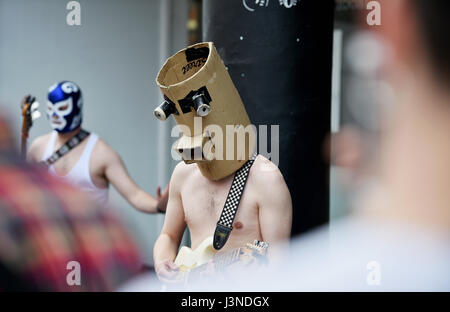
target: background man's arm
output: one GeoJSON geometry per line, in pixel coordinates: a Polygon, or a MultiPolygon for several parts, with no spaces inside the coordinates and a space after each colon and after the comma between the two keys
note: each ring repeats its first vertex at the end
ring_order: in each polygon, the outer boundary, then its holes
{"type": "Polygon", "coordinates": [[[161,233],[154,246],[154,259],[155,269],[160,279],[167,282],[171,282],[171,278],[175,277],[177,268],[173,263],[185,229],[186,227],[184,211],[182,204],[180,192],[180,186],[183,180],[183,178],[176,167],[172,176],[170,183],[169,197],[165,219],[165,221],[161,233]]]}
{"type": "Polygon", "coordinates": [[[159,186],[157,190],[157,197],[155,198],[140,188],[132,179],[128,173],[124,164],[120,156],[109,146],[102,142],[99,153],[102,157],[102,159],[105,163],[105,177],[131,205],[140,211],[147,213],[157,213],[158,209],[165,212],[168,195],[168,190],[167,187],[161,195],[159,186]]]}

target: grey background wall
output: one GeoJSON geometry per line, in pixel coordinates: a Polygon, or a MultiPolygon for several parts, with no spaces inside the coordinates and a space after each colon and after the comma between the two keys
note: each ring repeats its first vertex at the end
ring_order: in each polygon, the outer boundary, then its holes
{"type": "MultiPolygon", "coordinates": [[[[154,195],[157,185],[158,151],[158,122],[152,113],[159,100],[159,92],[154,81],[160,65],[160,35],[169,35],[169,44],[171,53],[186,46],[187,1],[182,0],[172,1],[170,8],[170,34],[160,34],[160,28],[160,9],[162,0],[79,0],[81,7],[81,26],[67,26],[66,21],[68,1],[56,0],[0,0],[0,109],[9,111],[19,139],[20,129],[19,102],[24,95],[30,93],[36,96],[41,104],[40,110],[44,117],[37,121],[31,132],[30,141],[50,131],[45,115],[46,92],[49,86],[59,80],[71,80],[79,84],[84,96],[84,128],[95,132],[106,141],[121,155],[132,177],[144,189],[154,195]]],[[[123,219],[141,247],[143,258],[148,263],[152,263],[152,248],[160,229],[161,217],[143,214],[134,210],[115,190],[111,189],[111,202],[114,208],[123,219]]],[[[171,161],[168,167],[169,173],[174,165],[171,161]]]]}

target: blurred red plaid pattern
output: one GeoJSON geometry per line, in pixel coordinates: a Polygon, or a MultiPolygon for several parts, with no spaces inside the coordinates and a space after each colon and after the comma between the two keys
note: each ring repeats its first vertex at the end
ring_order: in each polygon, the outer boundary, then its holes
{"type": "Polygon", "coordinates": [[[136,246],[117,219],[106,210],[97,206],[87,199],[83,194],[46,173],[44,169],[19,162],[19,156],[12,153],[3,153],[0,149],[0,290],[73,291],[113,291],[121,284],[138,273],[141,264],[136,246]],[[81,269],[81,285],[69,286],[66,279],[68,273],[67,264],[72,261],[79,262],[81,269]]]}

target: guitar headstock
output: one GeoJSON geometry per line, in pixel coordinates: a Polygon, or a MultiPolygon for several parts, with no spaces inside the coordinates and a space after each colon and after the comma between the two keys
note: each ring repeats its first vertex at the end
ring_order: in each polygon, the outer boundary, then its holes
{"type": "Polygon", "coordinates": [[[241,261],[247,264],[251,264],[255,262],[255,261],[260,263],[261,264],[267,263],[268,262],[267,255],[267,250],[269,246],[269,244],[265,242],[254,240],[254,242],[252,243],[247,243],[246,246],[240,249],[240,257],[239,255],[240,261],[241,261]]]}
{"type": "Polygon", "coordinates": [[[28,137],[28,135],[29,131],[33,124],[33,122],[41,116],[41,114],[38,110],[39,106],[39,103],[37,102],[35,97],[30,95],[28,95],[23,98],[21,105],[22,113],[23,118],[22,133],[24,137],[28,137]]]}
{"type": "Polygon", "coordinates": [[[256,253],[261,254],[259,255],[264,256],[267,254],[267,250],[269,246],[269,244],[265,242],[257,240],[254,240],[253,244],[247,243],[246,247],[256,253]]]}

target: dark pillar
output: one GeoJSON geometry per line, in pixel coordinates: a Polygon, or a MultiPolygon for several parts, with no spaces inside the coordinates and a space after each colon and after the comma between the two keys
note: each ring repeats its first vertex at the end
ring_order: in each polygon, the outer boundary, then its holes
{"type": "Polygon", "coordinates": [[[203,40],[214,42],[242,98],[252,122],[256,125],[280,125],[280,150],[279,167],[285,178],[291,193],[294,208],[293,235],[301,233],[311,228],[329,222],[329,167],[325,160],[323,149],[324,140],[330,131],[333,13],[335,3],[331,0],[261,0],[257,2],[253,0],[205,0],[203,4],[203,40]]]}

